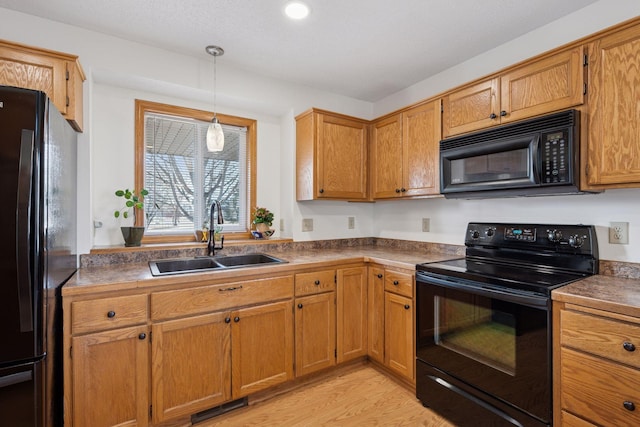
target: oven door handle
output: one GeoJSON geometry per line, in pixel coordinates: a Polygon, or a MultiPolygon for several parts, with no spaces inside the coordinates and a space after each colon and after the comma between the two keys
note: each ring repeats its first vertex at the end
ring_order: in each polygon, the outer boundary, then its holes
{"type": "Polygon", "coordinates": [[[482,296],[540,309],[549,310],[549,300],[551,299],[542,296],[518,294],[493,288],[487,288],[472,286],[467,284],[427,275],[422,274],[418,272],[416,275],[416,282],[458,290],[482,296]]]}

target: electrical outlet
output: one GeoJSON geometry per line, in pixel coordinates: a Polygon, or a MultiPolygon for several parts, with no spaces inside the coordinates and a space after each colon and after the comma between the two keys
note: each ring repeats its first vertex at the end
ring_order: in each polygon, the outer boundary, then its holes
{"type": "Polygon", "coordinates": [[[283,218],[281,218],[279,222],[279,227],[280,231],[285,231],[285,222],[283,218]]]}
{"type": "Polygon", "coordinates": [[[422,232],[429,232],[430,230],[430,218],[422,218],[422,232]]]}
{"type": "Polygon", "coordinates": [[[348,218],[348,229],[354,229],[355,227],[355,217],[351,216],[349,217],[348,218]]]}
{"type": "Polygon", "coordinates": [[[629,223],[627,222],[611,222],[609,229],[609,243],[614,244],[629,244],[629,237],[628,233],[629,223]]]}
{"type": "Polygon", "coordinates": [[[311,218],[306,218],[302,219],[302,231],[304,232],[308,232],[313,231],[313,219],[311,218]]]}

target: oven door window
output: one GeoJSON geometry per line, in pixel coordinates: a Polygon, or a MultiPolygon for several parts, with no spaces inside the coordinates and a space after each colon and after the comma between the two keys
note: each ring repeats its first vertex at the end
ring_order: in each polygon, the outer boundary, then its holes
{"type": "Polygon", "coordinates": [[[484,290],[474,292],[474,288],[456,289],[420,281],[417,285],[416,342],[416,358],[484,392],[514,404],[543,419],[548,416],[551,404],[550,393],[551,385],[550,366],[550,312],[547,308],[535,307],[502,299],[500,294],[484,290]]]}
{"type": "Polygon", "coordinates": [[[484,365],[498,370],[512,376],[516,375],[516,317],[508,310],[503,310],[489,298],[469,294],[452,297],[446,294],[442,296],[435,296],[434,303],[435,310],[434,317],[435,321],[434,336],[435,344],[484,365]]]}

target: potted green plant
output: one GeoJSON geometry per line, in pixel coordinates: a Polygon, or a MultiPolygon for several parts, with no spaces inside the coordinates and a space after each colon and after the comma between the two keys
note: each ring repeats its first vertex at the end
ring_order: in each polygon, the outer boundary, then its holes
{"type": "Polygon", "coordinates": [[[252,222],[255,226],[256,231],[260,233],[262,237],[268,237],[267,235],[274,220],[274,216],[272,212],[265,208],[260,207],[256,207],[253,213],[253,218],[252,222]]]}
{"type": "Polygon", "coordinates": [[[142,226],[136,226],[136,217],[137,211],[144,208],[144,198],[149,192],[144,188],[140,190],[131,190],[127,189],[123,190],[118,190],[114,193],[117,197],[121,197],[125,199],[125,206],[113,212],[116,219],[121,217],[126,219],[130,217],[130,213],[133,212],[133,226],[122,226],[121,230],[125,243],[125,247],[140,246],[141,242],[146,227],[142,226]]]}

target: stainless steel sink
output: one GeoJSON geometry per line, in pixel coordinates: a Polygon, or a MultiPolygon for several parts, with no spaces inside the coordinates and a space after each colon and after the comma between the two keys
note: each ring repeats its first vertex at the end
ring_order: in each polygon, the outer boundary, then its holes
{"type": "Polygon", "coordinates": [[[250,267],[269,264],[286,263],[287,261],[262,253],[254,253],[252,254],[247,254],[231,256],[209,257],[181,258],[175,259],[155,260],[149,262],[150,269],[153,276],[160,276],[216,270],[222,270],[232,268],[250,267]]]}
{"type": "Polygon", "coordinates": [[[216,262],[225,267],[234,267],[251,266],[276,263],[282,263],[287,261],[262,253],[255,253],[253,254],[247,254],[231,256],[227,256],[214,258],[216,262]]]}

